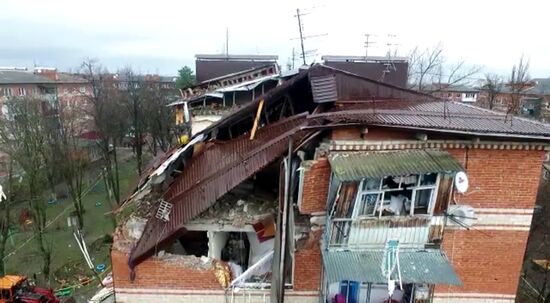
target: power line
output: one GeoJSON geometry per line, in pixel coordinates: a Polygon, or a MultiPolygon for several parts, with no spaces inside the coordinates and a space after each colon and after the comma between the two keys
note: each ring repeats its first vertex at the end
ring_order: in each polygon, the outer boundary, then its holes
{"type": "MultiPolygon", "coordinates": [[[[35,238],[36,234],[36,233],[29,237],[25,242],[5,256],[2,260],[3,261],[4,261],[9,257],[13,255],[22,248],[35,238]]],[[[73,207],[75,206],[71,204],[66,207],[61,213],[52,220],[47,223],[43,229],[44,230],[50,226],[55,222],[68,210],[73,207]]],[[[96,177],[96,181],[83,192],[82,197],[82,198],[86,196],[92,189],[101,179],[101,174],[96,177]]]]}

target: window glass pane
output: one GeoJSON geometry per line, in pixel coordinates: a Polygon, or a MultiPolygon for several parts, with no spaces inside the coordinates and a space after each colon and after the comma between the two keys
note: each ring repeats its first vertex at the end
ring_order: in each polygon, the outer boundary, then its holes
{"type": "Polygon", "coordinates": [[[369,178],[370,179],[365,179],[365,181],[363,183],[363,190],[379,190],[380,184],[380,178],[375,179],[369,178]]]}
{"type": "Polygon", "coordinates": [[[424,189],[422,190],[417,190],[416,193],[414,207],[414,214],[427,214],[428,212],[429,207],[432,195],[433,195],[433,189],[424,189]]]}
{"type": "Polygon", "coordinates": [[[357,216],[372,216],[374,211],[375,206],[379,196],[379,194],[363,194],[360,201],[357,212],[357,216]]]}
{"type": "Polygon", "coordinates": [[[388,176],[383,179],[382,188],[385,189],[394,189],[399,187],[400,177],[388,176]]]}
{"type": "Polygon", "coordinates": [[[426,174],[422,175],[421,183],[420,184],[421,186],[428,185],[435,185],[437,178],[437,173],[429,173],[431,174],[426,174]]]}

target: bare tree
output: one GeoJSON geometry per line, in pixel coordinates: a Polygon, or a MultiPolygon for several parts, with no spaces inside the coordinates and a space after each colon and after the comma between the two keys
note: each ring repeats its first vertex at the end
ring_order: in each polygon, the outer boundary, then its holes
{"type": "Polygon", "coordinates": [[[5,103],[8,115],[0,121],[0,139],[1,147],[24,172],[24,178],[28,194],[28,200],[32,218],[34,235],[43,260],[42,272],[45,278],[49,278],[51,258],[51,247],[44,234],[47,222],[43,192],[48,187],[46,163],[46,147],[49,142],[49,136],[56,136],[48,131],[57,117],[49,108],[48,103],[40,99],[26,98],[25,99],[9,100],[5,103]]]}
{"type": "Polygon", "coordinates": [[[78,229],[81,230],[84,225],[84,207],[82,202],[85,183],[85,176],[90,164],[90,160],[87,153],[86,147],[82,145],[79,135],[83,132],[85,127],[80,118],[84,113],[80,105],[72,106],[64,105],[60,105],[59,110],[59,135],[50,146],[51,156],[56,164],[56,168],[61,178],[67,186],[70,195],[75,209],[75,213],[78,220],[78,229]]]}
{"type": "Polygon", "coordinates": [[[131,68],[128,67],[118,73],[122,75],[122,77],[126,84],[125,95],[127,109],[130,115],[131,133],[131,142],[132,148],[136,156],[137,168],[138,173],[141,177],[143,162],[143,150],[145,127],[144,123],[145,119],[143,111],[144,96],[146,96],[143,92],[145,88],[143,82],[143,77],[135,73],[131,68]]]}
{"type": "Polygon", "coordinates": [[[8,166],[8,172],[7,179],[3,187],[3,193],[6,197],[0,198],[0,252],[0,274],[1,276],[5,275],[5,267],[4,260],[7,242],[10,235],[11,215],[10,209],[11,205],[14,201],[13,182],[13,162],[10,158],[8,166]]]}
{"type": "Polygon", "coordinates": [[[450,62],[445,58],[442,44],[441,43],[432,48],[428,48],[422,51],[418,47],[413,50],[409,56],[409,67],[408,72],[409,88],[424,92],[431,91],[439,91],[445,86],[451,86],[461,84],[468,81],[474,75],[482,69],[478,66],[468,66],[465,61],[450,62]]]}
{"type": "Polygon", "coordinates": [[[486,107],[489,109],[493,109],[498,96],[502,92],[503,88],[503,84],[504,84],[502,79],[499,75],[487,73],[485,76],[484,82],[481,86],[481,88],[486,94],[486,99],[482,101],[481,105],[486,107]]]}
{"type": "Polygon", "coordinates": [[[159,149],[164,152],[168,151],[172,143],[173,135],[171,131],[175,121],[169,107],[166,105],[169,103],[169,99],[165,92],[161,88],[157,81],[143,81],[141,89],[142,103],[145,121],[144,121],[146,129],[151,138],[149,146],[151,152],[155,157],[157,154],[157,150],[159,149]]]}
{"type": "Polygon", "coordinates": [[[93,118],[94,126],[97,130],[101,138],[99,143],[103,156],[105,177],[110,199],[112,198],[116,203],[120,203],[120,182],[119,177],[117,147],[122,137],[126,134],[127,126],[126,111],[121,101],[122,97],[117,79],[107,73],[96,60],[88,59],[82,63],[81,67],[83,75],[89,82],[93,92],[87,96],[90,106],[90,114],[93,118]]]}
{"type": "Polygon", "coordinates": [[[512,115],[519,113],[519,110],[522,96],[526,90],[532,86],[530,79],[529,72],[529,60],[526,60],[522,54],[517,65],[514,65],[507,85],[510,89],[510,102],[509,102],[506,114],[506,118],[510,117],[510,121],[512,115]]]}

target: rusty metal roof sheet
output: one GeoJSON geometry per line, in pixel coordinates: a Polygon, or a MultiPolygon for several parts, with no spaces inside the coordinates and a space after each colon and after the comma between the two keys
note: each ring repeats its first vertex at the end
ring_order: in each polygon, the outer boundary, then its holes
{"type": "MultiPolygon", "coordinates": [[[[387,279],[382,272],[382,265],[384,261],[384,251],[331,251],[329,250],[322,253],[325,272],[329,283],[345,280],[358,281],[376,283],[386,283],[387,279]]],[[[434,284],[461,285],[460,280],[446,256],[442,251],[435,249],[417,250],[399,250],[399,262],[401,275],[403,283],[421,283],[434,284]]]]}
{"type": "Polygon", "coordinates": [[[419,174],[443,172],[456,172],[464,170],[460,163],[447,152],[438,150],[400,150],[398,151],[360,152],[354,153],[335,153],[330,155],[329,160],[333,173],[342,181],[351,181],[360,180],[364,178],[378,178],[390,175],[393,176],[401,176],[411,174],[419,174]]]}
{"type": "Polygon", "coordinates": [[[149,219],[142,236],[133,250],[130,257],[130,263],[132,267],[154,252],[157,247],[176,237],[182,232],[184,224],[211,206],[224,194],[285,153],[287,146],[287,138],[292,135],[300,137],[300,134],[294,135],[297,129],[306,123],[306,114],[300,114],[259,129],[254,140],[249,140],[247,135],[225,142],[216,142],[201,154],[191,159],[181,175],[175,180],[164,195],[164,199],[173,205],[170,215],[170,220],[165,222],[154,217],[149,219]]]}
{"type": "Polygon", "coordinates": [[[550,125],[523,118],[506,116],[507,115],[459,102],[443,101],[429,101],[425,102],[415,101],[392,101],[367,101],[350,108],[344,108],[330,112],[318,114],[310,117],[312,119],[325,119],[331,122],[345,123],[352,122],[374,125],[415,128],[446,132],[458,132],[471,134],[492,136],[523,137],[546,139],[550,138],[550,125]]]}

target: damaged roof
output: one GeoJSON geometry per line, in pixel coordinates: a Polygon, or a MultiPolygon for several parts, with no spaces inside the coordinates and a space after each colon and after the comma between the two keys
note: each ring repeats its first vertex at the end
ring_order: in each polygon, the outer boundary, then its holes
{"type": "MultiPolygon", "coordinates": [[[[134,266],[148,256],[154,253],[156,247],[163,244],[184,232],[184,224],[204,211],[214,204],[216,200],[264,167],[283,155],[287,149],[288,140],[289,136],[301,136],[296,133],[298,126],[306,124],[306,114],[302,114],[265,126],[259,130],[255,139],[250,141],[248,134],[224,143],[214,143],[201,154],[194,157],[180,176],[178,176],[164,195],[164,199],[173,205],[168,223],[153,216],[150,217],[140,239],[130,255],[129,265],[134,266]]],[[[152,210],[155,214],[158,205],[152,210]]]]}
{"type": "MultiPolygon", "coordinates": [[[[263,95],[237,109],[194,136],[189,144],[175,149],[165,157],[145,180],[150,180],[154,175],[169,174],[177,167],[177,175],[162,198],[173,205],[168,223],[154,217],[158,203],[150,211],[150,216],[143,234],[132,251],[129,262],[131,268],[154,253],[157,247],[172,240],[185,231],[184,225],[210,207],[223,195],[270,163],[285,155],[290,135],[298,142],[311,130],[307,126],[337,127],[353,124],[420,129],[443,132],[456,132],[474,135],[503,135],[521,139],[529,138],[550,139],[550,126],[516,117],[506,120],[504,115],[461,103],[445,102],[428,95],[373,80],[354,74],[318,64],[301,71],[263,95]],[[328,85],[322,95],[334,99],[331,90],[336,92],[336,102],[323,102],[324,107],[318,105],[312,93],[312,85],[328,85]],[[249,139],[250,126],[261,100],[265,103],[259,129],[254,140],[249,139]],[[312,84],[312,78],[332,76],[334,81],[318,81],[312,84]],[[220,132],[233,133],[224,141],[220,140],[220,132]],[[291,113],[281,110],[285,106],[292,107],[291,113]],[[329,112],[322,112],[324,108],[330,108],[329,112]],[[306,112],[300,115],[295,112],[306,112]]],[[[144,188],[143,181],[138,191],[144,188]]]]}
{"type": "Polygon", "coordinates": [[[441,132],[459,133],[475,135],[512,137],[519,138],[550,139],[550,126],[536,121],[504,114],[459,102],[447,101],[413,101],[379,100],[377,101],[364,101],[351,108],[344,108],[327,113],[322,113],[311,116],[310,118],[324,119],[330,123],[359,123],[367,125],[371,125],[420,129],[441,132]]]}

